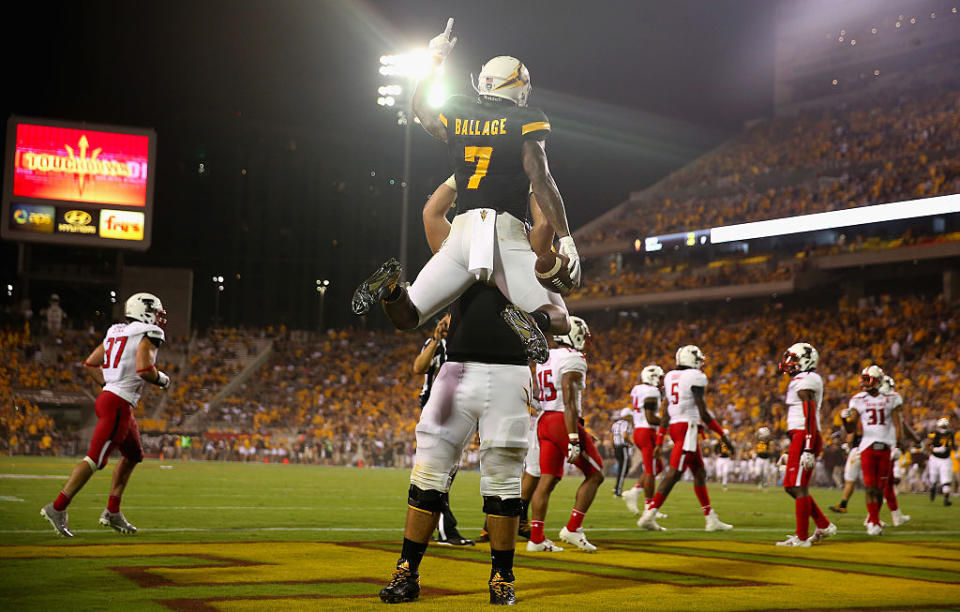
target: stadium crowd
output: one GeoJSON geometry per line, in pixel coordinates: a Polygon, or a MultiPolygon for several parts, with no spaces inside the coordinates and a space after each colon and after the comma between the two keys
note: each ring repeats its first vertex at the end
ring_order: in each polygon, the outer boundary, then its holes
{"type": "Polygon", "coordinates": [[[740,137],[671,175],[652,188],[637,202],[627,206],[577,242],[585,245],[789,216],[827,211],[960,192],[960,161],[955,154],[960,147],[960,90],[890,94],[824,109],[808,110],[766,121],[744,132],[740,137]]]}

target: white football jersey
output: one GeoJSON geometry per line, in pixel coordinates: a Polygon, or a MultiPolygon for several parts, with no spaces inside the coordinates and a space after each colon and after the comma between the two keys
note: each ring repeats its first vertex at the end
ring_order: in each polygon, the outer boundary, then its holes
{"type": "Polygon", "coordinates": [[[145,336],[162,342],[165,334],[160,327],[136,321],[132,322],[115,324],[110,327],[103,342],[104,354],[103,372],[105,383],[104,390],[116,394],[134,406],[138,403],[145,381],[137,374],[136,355],[140,342],[145,336]]]}
{"type": "Polygon", "coordinates": [[[656,400],[656,405],[655,412],[659,411],[661,400],[660,390],[657,387],[644,383],[632,387],[631,396],[633,414],[634,428],[649,428],[653,427],[647,421],[644,405],[647,399],[652,398],[656,400]]]}
{"type": "MultiPolygon", "coordinates": [[[[568,372],[581,372],[583,376],[578,384],[581,392],[585,386],[587,367],[586,359],[582,353],[571,348],[564,347],[551,349],[547,363],[537,365],[536,373],[539,392],[538,398],[543,411],[564,411],[563,391],[561,383],[563,375],[568,372]]],[[[577,408],[578,417],[582,412],[582,408],[578,403],[577,408]]]]}
{"type": "Polygon", "coordinates": [[[897,391],[892,391],[886,394],[892,404],[893,408],[899,407],[903,405],[903,401],[902,397],[897,391]]]}
{"type": "Polygon", "coordinates": [[[705,389],[708,383],[707,377],[701,370],[690,368],[687,369],[672,370],[665,375],[664,382],[668,405],[669,420],[671,424],[681,422],[699,425],[701,421],[699,410],[694,400],[692,387],[701,387],[705,389]]]}
{"type": "Polygon", "coordinates": [[[787,425],[787,430],[806,430],[806,423],[803,408],[803,403],[799,396],[799,391],[804,390],[813,391],[816,405],[815,424],[816,430],[819,431],[820,410],[823,397],[823,381],[819,374],[811,371],[798,373],[790,380],[785,397],[785,402],[788,408],[787,425]]]}
{"type": "Polygon", "coordinates": [[[879,394],[874,396],[862,390],[851,398],[848,408],[857,410],[862,428],[862,436],[859,447],[861,451],[867,448],[875,442],[881,442],[893,446],[896,442],[896,435],[892,415],[895,408],[894,403],[889,395],[879,394]]]}

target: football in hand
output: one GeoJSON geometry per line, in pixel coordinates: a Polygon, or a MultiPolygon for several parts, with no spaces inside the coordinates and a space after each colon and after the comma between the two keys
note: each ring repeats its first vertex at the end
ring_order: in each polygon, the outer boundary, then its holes
{"type": "Polygon", "coordinates": [[[535,264],[535,272],[538,280],[542,286],[550,291],[565,295],[573,289],[573,284],[568,267],[569,259],[566,255],[550,252],[538,257],[535,264]]]}

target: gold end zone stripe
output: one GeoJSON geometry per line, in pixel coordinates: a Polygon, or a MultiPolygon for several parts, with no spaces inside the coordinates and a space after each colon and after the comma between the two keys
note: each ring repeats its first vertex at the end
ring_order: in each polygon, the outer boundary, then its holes
{"type": "Polygon", "coordinates": [[[439,119],[444,126],[445,127],[447,127],[448,123],[448,121],[446,117],[441,113],[438,114],[439,119]]]}
{"type": "Polygon", "coordinates": [[[539,122],[534,122],[526,124],[522,126],[522,136],[530,132],[535,131],[543,130],[550,131],[550,123],[546,121],[541,121],[539,122]]]}

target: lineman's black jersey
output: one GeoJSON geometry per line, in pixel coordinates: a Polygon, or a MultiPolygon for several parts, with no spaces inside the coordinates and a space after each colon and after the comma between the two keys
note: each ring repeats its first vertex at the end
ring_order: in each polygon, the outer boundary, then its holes
{"type": "Polygon", "coordinates": [[[466,96],[454,96],[446,101],[440,118],[446,129],[449,153],[457,185],[457,206],[459,211],[481,208],[490,208],[500,212],[507,212],[521,220],[528,220],[528,198],[530,183],[522,164],[522,142],[527,139],[544,140],[550,132],[550,124],[543,112],[535,108],[519,107],[508,101],[500,102],[473,99],[466,96]]]}

